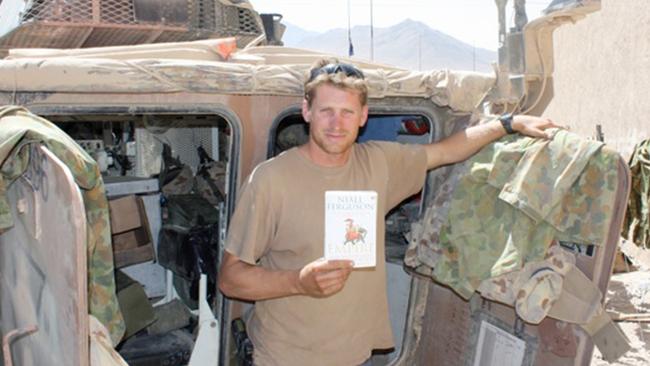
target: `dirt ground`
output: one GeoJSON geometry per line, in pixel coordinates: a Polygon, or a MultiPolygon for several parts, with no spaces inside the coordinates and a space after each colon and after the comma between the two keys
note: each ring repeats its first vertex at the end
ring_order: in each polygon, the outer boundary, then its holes
{"type": "Polygon", "coordinates": [[[606,310],[611,313],[620,314],[645,314],[645,321],[622,321],[618,323],[630,341],[631,349],[614,363],[609,363],[603,360],[599,352],[595,348],[591,364],[597,366],[613,365],[638,366],[650,365],[650,270],[638,270],[631,272],[614,274],[611,279],[608,290],[606,301],[606,310]]]}

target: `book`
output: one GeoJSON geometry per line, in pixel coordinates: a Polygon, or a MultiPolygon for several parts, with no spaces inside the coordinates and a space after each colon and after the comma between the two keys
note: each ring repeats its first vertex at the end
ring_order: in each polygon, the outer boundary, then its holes
{"type": "Polygon", "coordinates": [[[329,260],[336,259],[343,259],[354,260],[354,268],[372,267],[376,266],[377,210],[377,192],[373,191],[325,191],[325,227],[324,250],[325,259],[329,260]]]}

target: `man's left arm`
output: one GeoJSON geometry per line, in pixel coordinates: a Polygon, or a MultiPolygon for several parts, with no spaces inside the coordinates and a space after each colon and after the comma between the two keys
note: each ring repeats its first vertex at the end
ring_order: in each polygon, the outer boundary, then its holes
{"type": "MultiPolygon", "coordinates": [[[[427,154],[427,164],[429,170],[439,166],[450,164],[465,160],[477,152],[486,145],[504,136],[507,132],[500,120],[496,119],[490,122],[470,127],[463,131],[458,132],[440,141],[425,145],[425,149],[427,154]]],[[[512,117],[511,127],[513,131],[532,137],[549,138],[545,131],[547,128],[560,127],[547,118],[524,115],[516,115],[512,117]]]]}

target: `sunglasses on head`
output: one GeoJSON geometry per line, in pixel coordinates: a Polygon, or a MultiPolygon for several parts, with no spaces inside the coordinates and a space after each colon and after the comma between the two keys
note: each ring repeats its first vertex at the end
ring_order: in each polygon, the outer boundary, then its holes
{"type": "Polygon", "coordinates": [[[365,79],[364,75],[361,70],[350,64],[342,63],[331,63],[318,68],[311,70],[310,75],[309,81],[314,80],[318,75],[325,74],[335,74],[340,72],[344,73],[347,77],[354,77],[360,79],[365,79]]]}

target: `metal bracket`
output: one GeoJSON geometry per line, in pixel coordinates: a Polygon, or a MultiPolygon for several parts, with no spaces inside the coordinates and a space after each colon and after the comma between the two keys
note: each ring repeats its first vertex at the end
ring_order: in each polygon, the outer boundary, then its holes
{"type": "Polygon", "coordinates": [[[10,331],[3,337],[2,342],[2,347],[4,362],[4,366],[13,366],[11,354],[11,343],[12,343],[19,338],[33,333],[38,330],[38,326],[34,325],[30,325],[25,327],[16,329],[10,331]]]}

